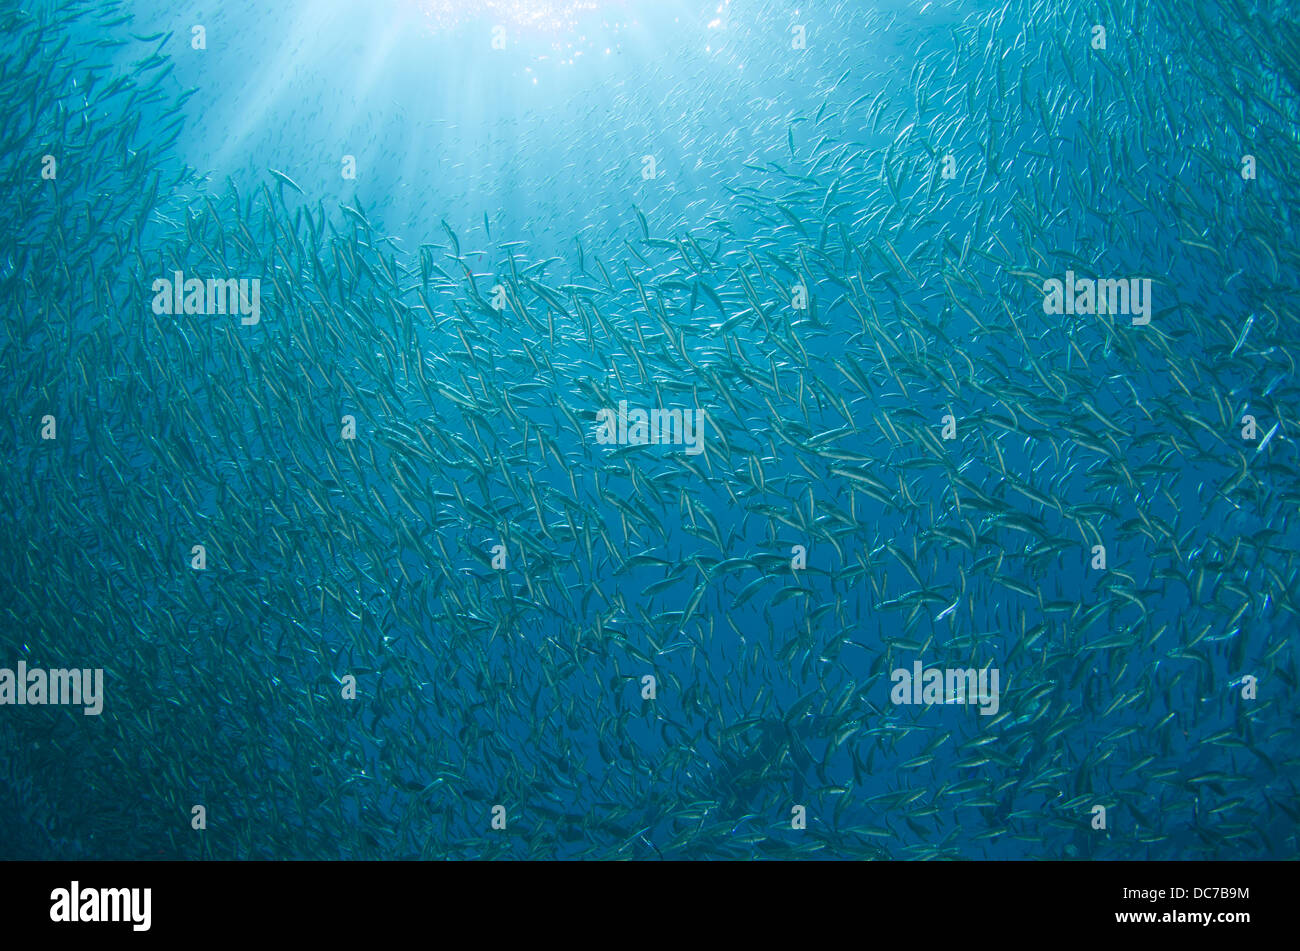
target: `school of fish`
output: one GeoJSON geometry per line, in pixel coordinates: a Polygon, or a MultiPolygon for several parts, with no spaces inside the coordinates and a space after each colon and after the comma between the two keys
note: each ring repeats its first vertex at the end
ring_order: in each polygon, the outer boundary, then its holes
{"type": "Polygon", "coordinates": [[[399,235],[373,199],[322,192],[294,162],[259,152],[256,177],[216,179],[183,162],[188,110],[209,93],[173,75],[191,37],[114,1],[0,6],[4,235],[0,256],[3,469],[0,473],[0,667],[104,668],[103,713],[51,705],[0,705],[0,858],[1180,859],[1293,858],[1300,819],[1296,641],[1300,614],[1300,375],[1295,367],[1300,243],[1300,25],[1272,2],[900,4],[745,5],[745,22],[762,49],[745,67],[799,91],[749,102],[705,68],[663,58],[567,126],[513,120],[565,144],[555,163],[601,161],[587,195],[535,194],[531,228],[508,208],[410,198],[399,235]],[[994,703],[895,703],[895,671],[926,668],[998,671],[994,703]],[[155,282],[259,280],[261,313],[194,313],[155,282]],[[1105,306],[1048,307],[1050,282],[1146,282],[1146,319],[1105,306]],[[619,408],[695,412],[696,444],[636,444],[619,408]],[[648,128],[664,99],[680,117],[671,128],[648,128]]]}

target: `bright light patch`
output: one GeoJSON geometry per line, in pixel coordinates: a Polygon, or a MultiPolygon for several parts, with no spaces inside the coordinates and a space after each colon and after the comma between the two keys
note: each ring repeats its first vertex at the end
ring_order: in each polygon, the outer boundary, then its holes
{"type": "Polygon", "coordinates": [[[585,14],[620,4],[590,0],[418,0],[418,6],[424,12],[435,31],[449,30],[465,22],[480,21],[505,27],[507,31],[553,34],[569,33],[576,29],[580,18],[585,14]]]}

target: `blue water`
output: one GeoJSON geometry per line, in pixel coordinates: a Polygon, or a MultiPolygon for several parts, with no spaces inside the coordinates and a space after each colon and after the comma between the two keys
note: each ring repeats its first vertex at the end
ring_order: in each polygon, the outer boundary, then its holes
{"type": "Polygon", "coordinates": [[[9,858],[892,858],[1191,859],[1290,858],[1296,851],[1297,395],[1295,364],[1300,37],[1281,5],[1220,3],[1129,5],[691,2],[318,3],[3,5],[4,305],[0,668],[103,668],[104,707],[0,704],[0,855],[9,858]],[[603,445],[597,415],[620,405],[705,413],[704,447],[603,445]],[[891,673],[923,667],[998,671],[996,712],[958,703],[895,704],[891,673]],[[155,281],[184,278],[260,281],[260,312],[157,313],[155,281]],[[1149,313],[1045,313],[1045,280],[1149,280],[1149,313]]]}

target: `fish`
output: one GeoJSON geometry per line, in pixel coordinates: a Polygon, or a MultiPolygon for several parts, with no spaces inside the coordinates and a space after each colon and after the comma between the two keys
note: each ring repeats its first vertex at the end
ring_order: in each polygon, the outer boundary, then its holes
{"type": "Polygon", "coordinates": [[[1108,49],[1050,4],[880,10],[839,2],[819,11],[817,55],[771,43],[769,10],[732,11],[709,56],[661,10],[639,13],[635,46],[619,10],[585,16],[564,61],[522,21],[510,20],[511,69],[458,48],[457,31],[481,26],[465,5],[442,5],[393,37],[365,18],[314,22],[311,44],[286,20],[284,70],[193,72],[191,51],[114,9],[38,3],[4,15],[1,136],[14,143],[0,270],[7,319],[0,347],[6,405],[0,676],[0,857],[18,859],[948,859],[1259,860],[1294,856],[1300,460],[1295,451],[1297,246],[1296,31],[1272,11],[1209,1],[1108,11],[1108,49]],[[93,727],[55,705],[7,702],[22,669],[103,668],[106,702],[93,727]],[[201,837],[181,824],[200,798],[212,825],[201,837]]]}

